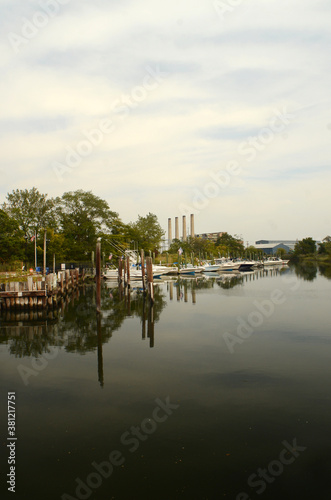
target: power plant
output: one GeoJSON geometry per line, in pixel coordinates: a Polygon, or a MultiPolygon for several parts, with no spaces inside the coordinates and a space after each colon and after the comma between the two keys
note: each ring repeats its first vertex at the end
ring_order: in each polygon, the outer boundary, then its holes
{"type": "MultiPolygon", "coordinates": [[[[195,235],[194,228],[194,214],[190,214],[190,229],[188,233],[187,226],[186,217],[184,214],[182,217],[182,236],[181,240],[183,241],[187,241],[187,234],[188,234],[192,237],[196,236],[195,235]]],[[[172,219],[168,217],[168,245],[170,246],[173,240],[172,233],[172,219]]],[[[175,216],[175,239],[179,240],[180,239],[179,232],[179,218],[175,216]]]]}

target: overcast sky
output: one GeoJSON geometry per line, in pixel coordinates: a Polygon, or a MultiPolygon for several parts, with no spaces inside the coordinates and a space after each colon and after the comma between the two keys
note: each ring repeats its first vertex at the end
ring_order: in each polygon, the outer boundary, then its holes
{"type": "Polygon", "coordinates": [[[0,204],[13,189],[37,188],[50,196],[59,196],[68,190],[89,190],[107,201],[111,209],[117,211],[125,223],[149,212],[155,213],[165,230],[168,218],[195,212],[195,229],[197,233],[223,231],[239,235],[251,243],[258,239],[293,239],[307,237],[322,238],[331,233],[330,192],[331,179],[330,166],[331,127],[330,94],[331,83],[330,48],[331,0],[167,0],[121,0],[50,0],[32,1],[0,0],[1,120],[0,129],[1,181],[0,204]]]}

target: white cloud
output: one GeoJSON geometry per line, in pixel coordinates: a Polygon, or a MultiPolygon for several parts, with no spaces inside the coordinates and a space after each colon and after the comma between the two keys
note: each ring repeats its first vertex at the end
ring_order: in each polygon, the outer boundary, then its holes
{"type": "Polygon", "coordinates": [[[222,230],[242,234],[245,240],[330,234],[330,219],[327,215],[327,188],[329,180],[330,104],[329,30],[331,14],[329,3],[324,1],[293,0],[284,5],[275,0],[243,2],[220,19],[212,2],[171,1],[164,3],[147,0],[120,3],[100,0],[89,4],[71,0],[14,54],[8,38],[10,32],[22,33],[22,18],[32,21],[40,6],[38,2],[22,6],[3,1],[0,6],[1,32],[0,54],[2,63],[1,96],[1,202],[11,189],[36,186],[50,195],[60,195],[65,191],[79,189],[91,190],[105,199],[128,222],[149,211],[156,213],[165,229],[168,216],[180,216],[179,205],[192,202],[192,193],[209,182],[208,172],[222,168],[233,159],[242,165],[242,173],[195,218],[197,232],[222,230]],[[52,163],[64,161],[68,146],[74,148],[84,139],[83,131],[97,128],[101,119],[112,119],[114,128],[80,165],[65,176],[61,184],[54,174],[52,163]],[[240,145],[267,127],[276,109],[285,108],[295,115],[284,131],[278,134],[250,161],[238,152],[240,145]],[[144,82],[147,67],[167,72],[168,76],[121,120],[121,114],[114,114],[114,102],[120,103],[144,82]]]}

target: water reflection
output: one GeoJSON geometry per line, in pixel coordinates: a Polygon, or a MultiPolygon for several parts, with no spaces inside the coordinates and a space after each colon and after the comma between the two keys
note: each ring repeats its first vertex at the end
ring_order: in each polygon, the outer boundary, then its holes
{"type": "MultiPolygon", "coordinates": [[[[16,357],[39,357],[48,352],[51,347],[63,347],[66,352],[82,354],[97,351],[99,368],[98,377],[101,386],[103,386],[102,346],[110,341],[114,332],[119,330],[126,318],[140,317],[142,340],[149,339],[149,345],[152,349],[155,344],[155,325],[166,305],[166,295],[172,301],[196,304],[198,290],[218,288],[228,290],[252,281],[279,276],[290,271],[288,267],[278,268],[260,269],[252,272],[219,274],[213,273],[188,277],[169,277],[158,280],[155,285],[154,305],[152,307],[143,292],[142,283],[137,282],[129,289],[114,282],[105,282],[102,287],[101,316],[96,315],[96,293],[94,285],[85,285],[77,290],[63,302],[58,310],[21,312],[16,313],[11,311],[4,312],[0,319],[0,344],[9,344],[9,353],[16,357]]],[[[310,262],[303,265],[296,265],[294,269],[297,276],[309,282],[317,277],[318,268],[310,262]]],[[[331,279],[331,266],[319,265],[320,274],[331,279]]]]}
{"type": "MultiPolygon", "coordinates": [[[[84,354],[88,352],[98,351],[99,364],[102,365],[102,345],[109,342],[114,332],[120,329],[126,317],[140,317],[142,324],[142,338],[146,339],[146,322],[147,324],[147,336],[150,340],[150,347],[154,347],[154,324],[159,321],[161,313],[166,304],[165,298],[161,288],[155,287],[154,303],[152,307],[139,285],[129,290],[117,287],[113,287],[106,284],[102,289],[101,315],[96,315],[96,303],[95,286],[85,286],[81,288],[63,304],[59,310],[48,312],[48,311],[23,313],[6,312],[1,318],[0,329],[0,343],[9,344],[9,352],[16,357],[27,357],[31,356],[37,358],[48,352],[51,346],[65,347],[66,352],[84,354]]],[[[102,369],[100,368],[99,379],[101,386],[103,382],[102,369]]]]}

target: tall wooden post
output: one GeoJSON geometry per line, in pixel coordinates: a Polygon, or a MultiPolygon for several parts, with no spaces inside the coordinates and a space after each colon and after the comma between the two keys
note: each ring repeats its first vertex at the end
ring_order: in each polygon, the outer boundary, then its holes
{"type": "Polygon", "coordinates": [[[145,251],[141,250],[141,264],[142,278],[143,288],[144,294],[146,290],[145,281],[145,263],[144,252],[145,251]]]}
{"type": "Polygon", "coordinates": [[[96,246],[96,307],[97,313],[101,313],[101,243],[98,237],[98,240],[96,246]]]}
{"type": "Polygon", "coordinates": [[[130,287],[130,260],[129,256],[127,256],[126,263],[127,270],[126,268],[127,274],[127,284],[129,289],[130,287]]]}
{"type": "Polygon", "coordinates": [[[148,286],[148,290],[150,297],[151,302],[153,303],[154,301],[154,291],[153,274],[152,259],[151,257],[147,257],[146,261],[147,275],[148,286]]]}
{"type": "Polygon", "coordinates": [[[47,232],[45,228],[44,233],[44,246],[43,263],[43,276],[46,276],[46,240],[47,232]]]}
{"type": "Polygon", "coordinates": [[[118,269],[118,283],[120,284],[122,281],[122,262],[121,258],[119,258],[118,269]]]}

